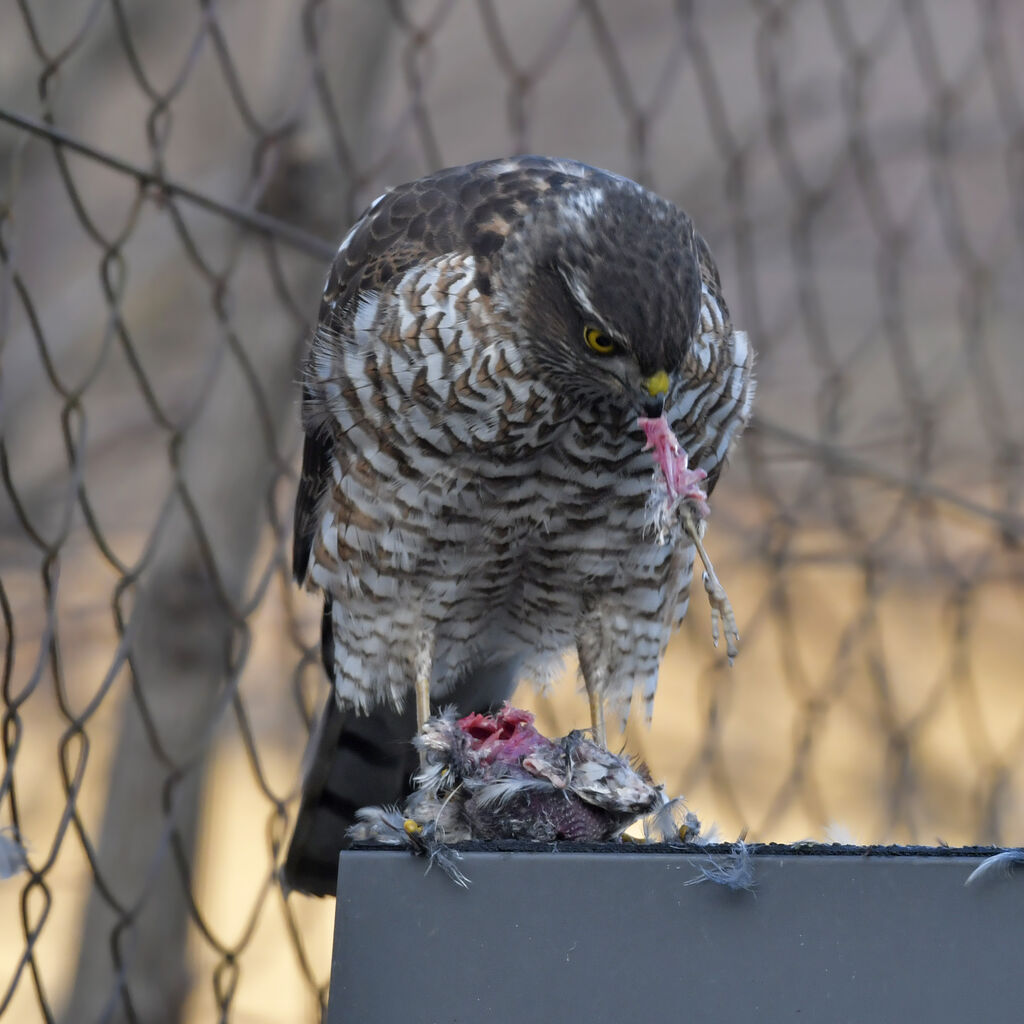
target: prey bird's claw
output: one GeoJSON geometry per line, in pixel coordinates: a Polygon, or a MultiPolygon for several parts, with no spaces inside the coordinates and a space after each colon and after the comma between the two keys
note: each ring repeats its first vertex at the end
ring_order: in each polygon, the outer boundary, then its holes
{"type": "Polygon", "coordinates": [[[726,651],[730,666],[739,652],[739,634],[737,621],[729,598],[718,577],[703,545],[703,521],[698,522],[688,508],[684,508],[682,519],[684,528],[694,545],[698,556],[704,566],[703,581],[711,609],[711,618],[712,640],[717,649],[721,634],[724,630],[726,642],[726,651]]]}
{"type": "Polygon", "coordinates": [[[726,593],[719,580],[706,570],[703,575],[704,586],[711,606],[711,622],[713,645],[718,648],[721,631],[724,627],[726,642],[726,651],[730,665],[738,653],[739,635],[738,626],[733,609],[726,593]]]}

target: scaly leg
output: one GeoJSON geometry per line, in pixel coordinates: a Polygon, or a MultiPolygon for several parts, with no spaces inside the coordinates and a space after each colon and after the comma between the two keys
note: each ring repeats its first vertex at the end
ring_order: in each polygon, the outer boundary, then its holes
{"type": "Polygon", "coordinates": [[[602,747],[607,747],[606,736],[603,698],[596,690],[588,687],[588,695],[594,742],[602,747]]]}
{"type": "Polygon", "coordinates": [[[576,642],[580,671],[588,696],[593,737],[594,743],[606,748],[606,738],[603,693],[606,689],[607,667],[602,651],[602,637],[603,621],[600,609],[592,607],[577,625],[576,642]]]}
{"type": "MultiPolygon", "coordinates": [[[[417,730],[417,735],[421,733],[430,715],[430,687],[432,671],[434,634],[432,630],[422,630],[417,639],[417,649],[415,663],[415,683],[417,730]]],[[[426,768],[424,751],[420,751],[420,768],[426,768]]]]}

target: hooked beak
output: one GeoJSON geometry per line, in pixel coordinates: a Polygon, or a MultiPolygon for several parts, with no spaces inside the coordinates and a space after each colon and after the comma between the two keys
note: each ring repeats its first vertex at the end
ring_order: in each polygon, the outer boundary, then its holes
{"type": "Polygon", "coordinates": [[[660,370],[643,380],[643,385],[646,395],[642,397],[641,406],[645,416],[649,418],[657,418],[663,414],[665,403],[669,389],[669,378],[665,370],[660,370]]]}

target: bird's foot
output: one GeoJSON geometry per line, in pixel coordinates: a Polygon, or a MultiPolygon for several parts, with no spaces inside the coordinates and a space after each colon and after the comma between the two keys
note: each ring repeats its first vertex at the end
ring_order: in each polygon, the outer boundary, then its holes
{"type": "Polygon", "coordinates": [[[681,519],[686,532],[692,541],[704,567],[703,582],[711,608],[712,643],[717,647],[723,630],[725,635],[728,660],[731,665],[739,650],[739,636],[737,620],[728,596],[715,571],[712,563],[703,545],[703,524],[698,522],[688,507],[684,507],[681,519]]]}

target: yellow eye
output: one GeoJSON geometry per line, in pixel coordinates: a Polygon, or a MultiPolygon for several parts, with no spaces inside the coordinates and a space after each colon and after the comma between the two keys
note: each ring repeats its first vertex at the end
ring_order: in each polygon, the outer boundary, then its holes
{"type": "Polygon", "coordinates": [[[588,326],[584,328],[584,338],[585,342],[590,349],[596,353],[602,355],[610,355],[615,351],[616,347],[614,340],[604,333],[599,328],[592,326],[588,326]]]}

